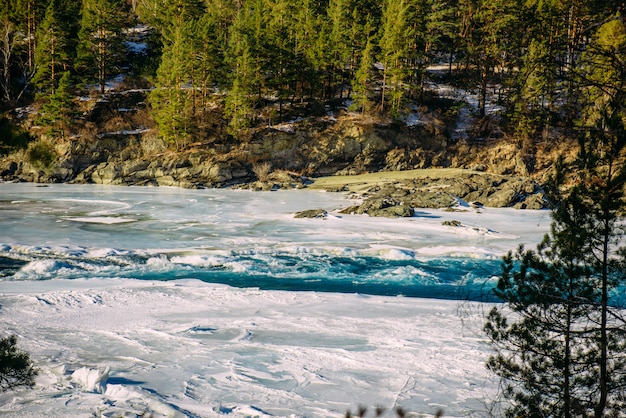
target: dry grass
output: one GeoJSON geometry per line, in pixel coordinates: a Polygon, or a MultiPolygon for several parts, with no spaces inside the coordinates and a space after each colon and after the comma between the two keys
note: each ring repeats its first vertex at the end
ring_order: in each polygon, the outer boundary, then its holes
{"type": "Polygon", "coordinates": [[[142,153],[144,157],[149,157],[163,154],[165,152],[168,150],[168,146],[162,138],[160,138],[156,132],[150,132],[143,135],[142,136],[140,144],[142,153]]]}
{"type": "Polygon", "coordinates": [[[156,125],[148,107],[139,107],[133,112],[129,115],[131,123],[134,128],[145,128],[150,129],[155,127],[156,125]]]}
{"type": "Polygon", "coordinates": [[[98,130],[96,124],[92,122],[85,122],[76,126],[77,130],[76,132],[79,137],[86,139],[92,139],[96,137],[98,133],[98,130]]]}
{"type": "Polygon", "coordinates": [[[102,125],[101,129],[103,133],[110,132],[118,132],[126,130],[130,130],[134,128],[133,127],[128,117],[122,116],[123,115],[118,115],[114,117],[107,120],[102,125]]]}
{"type": "Polygon", "coordinates": [[[254,163],[252,169],[258,180],[262,182],[268,181],[270,175],[272,171],[272,167],[271,163],[266,161],[267,162],[254,163]]]}

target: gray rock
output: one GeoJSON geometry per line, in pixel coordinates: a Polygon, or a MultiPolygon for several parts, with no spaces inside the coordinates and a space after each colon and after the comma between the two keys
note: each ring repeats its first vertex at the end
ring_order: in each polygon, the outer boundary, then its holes
{"type": "Polygon", "coordinates": [[[362,211],[359,213],[360,207],[360,205],[353,205],[339,211],[339,213],[344,214],[362,214],[364,213],[362,211]]]}
{"type": "Polygon", "coordinates": [[[367,199],[360,205],[352,206],[341,211],[341,213],[350,214],[367,214],[373,217],[410,217],[414,216],[414,209],[408,204],[403,201],[399,201],[391,198],[383,197],[372,197],[367,199]]]}
{"type": "Polygon", "coordinates": [[[178,186],[179,184],[180,183],[171,176],[161,176],[155,178],[156,183],[160,186],[178,186]]]}
{"type": "Polygon", "coordinates": [[[454,196],[462,198],[475,190],[470,183],[463,179],[453,182],[447,189],[446,187],[446,192],[454,196]]]}
{"type": "Polygon", "coordinates": [[[294,216],[294,218],[314,218],[323,219],[327,218],[328,214],[326,210],[320,209],[311,209],[313,210],[308,210],[297,212],[294,216]]]}
{"type": "Polygon", "coordinates": [[[544,193],[540,192],[528,196],[523,200],[514,205],[514,208],[519,209],[537,210],[549,208],[552,208],[552,204],[544,193]]]}
{"type": "Polygon", "coordinates": [[[498,190],[493,193],[489,195],[485,203],[486,206],[499,208],[512,206],[519,201],[519,196],[517,192],[513,189],[509,188],[498,190]]]}
{"type": "Polygon", "coordinates": [[[208,169],[208,178],[217,183],[223,183],[233,179],[232,171],[230,169],[226,164],[216,163],[208,169]]]}
{"type": "Polygon", "coordinates": [[[417,191],[412,193],[408,201],[413,208],[449,208],[457,205],[457,201],[455,197],[445,192],[421,191],[417,191]]]}
{"type": "Polygon", "coordinates": [[[378,217],[386,217],[390,218],[405,217],[414,217],[414,210],[411,206],[404,204],[398,204],[400,205],[391,206],[384,208],[371,210],[367,212],[369,216],[378,217]]]}
{"type": "Polygon", "coordinates": [[[91,176],[92,181],[97,184],[114,184],[118,182],[121,174],[121,169],[117,164],[104,162],[98,165],[94,170],[91,176]]]}

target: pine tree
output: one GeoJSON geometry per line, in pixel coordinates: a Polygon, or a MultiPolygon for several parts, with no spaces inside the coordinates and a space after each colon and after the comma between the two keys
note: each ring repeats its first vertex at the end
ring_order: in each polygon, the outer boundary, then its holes
{"type": "Polygon", "coordinates": [[[508,256],[496,291],[505,303],[505,307],[496,307],[489,314],[485,329],[497,353],[489,359],[488,367],[506,381],[503,395],[511,401],[507,416],[619,416],[626,406],[624,391],[626,384],[626,323],[622,315],[623,304],[618,289],[626,283],[626,249],[623,245],[624,229],[620,215],[625,207],[626,166],[624,162],[626,151],[626,91],[622,75],[626,67],[615,57],[626,52],[626,28],[620,18],[600,26],[578,65],[584,77],[578,82],[586,99],[578,132],[579,150],[577,160],[558,172],[560,179],[568,175],[574,185],[567,191],[553,214],[552,232],[534,252],[519,251],[515,258],[508,256]],[[508,308],[516,315],[507,319],[508,308]]]}
{"type": "Polygon", "coordinates": [[[58,137],[65,138],[67,130],[70,125],[76,109],[71,88],[71,76],[69,71],[64,71],[61,76],[53,94],[49,95],[46,103],[43,104],[37,123],[48,128],[47,134],[54,138],[58,137]]]}
{"type": "Polygon", "coordinates": [[[225,77],[224,49],[225,34],[219,30],[219,22],[213,14],[206,12],[197,20],[190,22],[189,34],[190,58],[190,72],[191,78],[193,115],[207,111],[210,96],[214,87],[220,84],[226,85],[225,77]],[[198,89],[200,98],[196,98],[196,90],[198,89]]]}
{"type": "Polygon", "coordinates": [[[296,74],[299,87],[297,92],[302,103],[307,96],[312,98],[324,95],[322,84],[320,69],[324,65],[320,62],[323,54],[319,31],[321,19],[316,2],[313,0],[302,0],[297,4],[296,11],[293,16],[294,22],[294,58],[297,64],[297,70],[296,74]]]}
{"type": "Polygon", "coordinates": [[[450,76],[452,73],[452,68],[455,56],[459,47],[459,39],[460,23],[456,16],[457,14],[456,1],[452,0],[441,0],[437,1],[430,1],[430,10],[426,17],[427,53],[435,56],[432,58],[437,58],[436,54],[448,57],[448,69],[450,76]]]}
{"type": "Polygon", "coordinates": [[[407,54],[408,38],[408,19],[409,7],[408,0],[386,0],[383,4],[383,12],[379,45],[380,49],[380,60],[383,66],[383,76],[380,105],[381,109],[389,108],[391,114],[397,118],[400,114],[405,100],[404,82],[407,76],[405,61],[407,54]]]}
{"type": "MultiPolygon", "coordinates": [[[[188,21],[199,18],[204,12],[206,8],[206,2],[198,0],[157,0],[144,0],[137,3],[136,12],[142,21],[157,29],[164,37],[169,37],[168,32],[174,28],[181,22],[188,21]]],[[[216,8],[223,8],[227,9],[232,7],[232,2],[221,0],[212,2],[211,7],[216,8]]]]}
{"type": "Polygon", "coordinates": [[[14,5],[12,1],[5,1],[0,4],[0,91],[2,99],[7,104],[12,101],[12,71],[14,64],[14,57],[19,35],[16,34],[17,28],[11,15],[14,5]]]}
{"type": "Polygon", "coordinates": [[[428,0],[410,0],[408,12],[408,23],[407,30],[405,35],[407,44],[407,52],[404,60],[407,67],[407,76],[405,82],[411,100],[421,99],[422,95],[426,68],[429,62],[430,35],[428,35],[428,15],[430,11],[428,0]]]}
{"type": "Polygon", "coordinates": [[[369,96],[371,90],[370,88],[370,84],[373,80],[373,43],[369,40],[360,58],[360,63],[352,83],[353,92],[352,97],[354,102],[351,109],[361,111],[362,114],[368,113],[373,105],[369,96]]]}
{"type": "MultiPolygon", "coordinates": [[[[501,74],[506,70],[510,69],[515,61],[511,59],[512,52],[519,48],[515,30],[511,32],[511,28],[518,27],[520,14],[517,1],[503,0],[481,0],[472,12],[471,21],[471,34],[469,38],[468,50],[476,70],[476,79],[478,86],[478,112],[481,117],[486,115],[487,93],[489,83],[494,81],[495,73],[501,74]]],[[[497,80],[500,85],[502,80],[497,80]]]]}
{"type": "Polygon", "coordinates": [[[354,84],[357,71],[360,65],[360,59],[364,54],[369,41],[372,49],[369,53],[373,61],[374,53],[373,51],[375,43],[374,39],[376,32],[371,14],[371,11],[367,11],[365,2],[361,1],[351,2],[352,11],[349,20],[348,36],[349,36],[348,42],[349,62],[346,69],[344,83],[348,85],[349,90],[348,95],[352,95],[352,88],[354,84]]]}
{"type": "Polygon", "coordinates": [[[554,96],[553,92],[556,85],[556,72],[553,66],[554,64],[550,56],[550,46],[540,39],[532,39],[526,53],[522,58],[521,70],[518,76],[519,89],[517,96],[513,98],[514,104],[514,110],[511,116],[516,125],[516,131],[522,140],[533,140],[548,126],[549,121],[551,101],[554,96]]]}
{"type": "Polygon", "coordinates": [[[489,313],[485,329],[497,353],[488,360],[488,368],[505,380],[504,396],[512,402],[506,416],[604,416],[621,410],[625,406],[622,391],[626,384],[626,339],[626,324],[620,314],[617,287],[626,283],[626,247],[618,248],[623,233],[618,214],[624,206],[625,167],[617,162],[626,145],[626,133],[622,117],[606,114],[600,125],[581,138],[581,149],[576,172],[581,175],[581,182],[572,188],[553,214],[552,232],[538,248],[536,252],[519,250],[515,257],[508,255],[495,293],[505,302],[505,307],[496,307],[489,313]],[[507,318],[506,310],[514,312],[516,316],[507,318]]]}
{"type": "MultiPolygon", "coordinates": [[[[31,81],[36,72],[35,57],[36,36],[37,30],[44,16],[48,1],[28,0],[3,0],[0,5],[0,88],[4,101],[11,106],[16,105],[29,90],[31,81]]],[[[69,43],[66,48],[71,49],[69,43]]]]}
{"type": "Polygon", "coordinates": [[[128,26],[127,22],[128,18],[125,9],[126,3],[122,0],[83,0],[81,15],[81,27],[79,33],[78,58],[84,71],[91,74],[100,87],[100,93],[104,94],[108,75],[117,69],[117,65],[122,61],[125,50],[124,44],[123,29],[128,26]]]}
{"type": "Polygon", "coordinates": [[[189,49],[190,43],[187,42],[186,31],[188,23],[179,25],[170,32],[168,41],[164,46],[160,65],[157,71],[156,87],[150,94],[150,100],[153,116],[158,125],[160,136],[167,142],[179,146],[187,140],[191,122],[191,101],[189,95],[189,89],[184,89],[189,80],[188,65],[189,49]]]}
{"type": "Polygon", "coordinates": [[[232,82],[231,87],[225,99],[225,115],[229,120],[227,132],[234,137],[241,140],[248,138],[249,128],[253,113],[253,106],[251,98],[252,90],[252,85],[249,81],[253,79],[254,69],[254,65],[247,36],[242,29],[244,16],[240,10],[231,29],[231,35],[229,41],[229,57],[232,63],[232,82]]]}
{"type": "Polygon", "coordinates": [[[32,81],[37,88],[39,92],[53,93],[59,78],[59,73],[68,70],[72,61],[70,33],[68,22],[63,20],[62,0],[51,0],[46,10],[44,19],[38,31],[37,37],[38,41],[35,53],[35,59],[37,70],[32,81]]]}
{"type": "Polygon", "coordinates": [[[0,339],[0,391],[5,391],[14,389],[24,386],[33,387],[35,382],[34,380],[39,371],[34,368],[28,353],[22,351],[17,348],[17,338],[14,336],[11,336],[0,339]]]}
{"type": "Polygon", "coordinates": [[[17,19],[18,23],[18,27],[22,30],[25,36],[25,41],[27,45],[27,57],[26,62],[28,70],[25,72],[29,74],[34,73],[35,66],[36,36],[37,30],[45,14],[46,6],[47,2],[38,0],[16,0],[16,5],[15,9],[20,15],[17,19]]]}
{"type": "Polygon", "coordinates": [[[591,237],[588,255],[599,275],[597,285],[601,292],[598,302],[599,308],[592,320],[596,323],[597,352],[598,360],[597,386],[598,396],[594,410],[596,418],[622,410],[626,405],[624,398],[616,399],[616,394],[622,394],[626,383],[626,358],[624,354],[626,347],[626,325],[615,308],[615,288],[626,281],[625,257],[626,249],[622,248],[622,254],[615,255],[624,231],[619,216],[624,207],[624,189],[626,181],[626,169],[623,157],[626,153],[626,81],[623,75],[626,70],[626,62],[622,59],[626,54],[626,24],[621,16],[617,16],[598,27],[578,66],[581,68],[584,110],[581,125],[580,145],[581,155],[579,162],[583,175],[575,192],[589,199],[583,203],[600,216],[590,219],[590,228],[595,232],[591,237]]]}
{"type": "Polygon", "coordinates": [[[279,110],[279,121],[283,116],[284,106],[287,100],[293,100],[295,92],[295,84],[299,73],[296,60],[296,40],[294,36],[297,32],[295,30],[296,22],[291,13],[295,6],[297,0],[279,0],[271,3],[268,11],[266,56],[268,75],[266,82],[268,86],[278,98],[279,110]]]}
{"type": "Polygon", "coordinates": [[[503,396],[511,401],[506,416],[554,416],[566,417],[583,415],[590,410],[589,403],[585,405],[586,385],[581,383],[580,378],[592,372],[586,363],[586,353],[581,348],[587,344],[586,337],[578,331],[579,324],[584,322],[591,310],[587,302],[593,300],[597,293],[594,288],[591,269],[582,261],[580,251],[584,243],[584,235],[578,237],[577,232],[584,232],[584,216],[577,211],[576,204],[562,203],[553,216],[552,231],[537,248],[537,252],[520,249],[515,255],[509,254],[504,260],[503,271],[495,294],[506,303],[505,307],[494,307],[488,315],[485,330],[496,352],[488,361],[487,367],[505,380],[503,396]],[[515,313],[515,319],[509,323],[508,308],[515,313]]]}
{"type": "Polygon", "coordinates": [[[160,64],[157,73],[155,89],[150,93],[150,99],[152,114],[159,127],[159,134],[165,141],[178,147],[185,144],[194,128],[194,105],[195,87],[193,83],[194,73],[194,31],[198,29],[197,22],[205,13],[202,3],[194,0],[169,0],[165,6],[155,8],[153,12],[158,13],[154,21],[161,25],[158,29],[162,32],[163,48],[160,64]]]}
{"type": "Polygon", "coordinates": [[[255,92],[257,96],[257,100],[261,100],[269,81],[267,75],[273,70],[271,63],[274,62],[272,54],[276,54],[276,47],[271,44],[271,34],[269,26],[272,8],[276,4],[269,4],[264,0],[245,1],[237,17],[236,29],[241,35],[247,38],[250,56],[250,67],[248,84],[251,92],[255,92]]]}
{"type": "Polygon", "coordinates": [[[343,99],[344,81],[346,79],[345,70],[350,64],[351,55],[350,34],[349,22],[354,23],[351,18],[349,7],[348,0],[330,0],[327,9],[327,17],[329,24],[329,36],[328,40],[329,58],[329,90],[334,90],[335,84],[338,84],[339,94],[339,98],[343,99]]]}

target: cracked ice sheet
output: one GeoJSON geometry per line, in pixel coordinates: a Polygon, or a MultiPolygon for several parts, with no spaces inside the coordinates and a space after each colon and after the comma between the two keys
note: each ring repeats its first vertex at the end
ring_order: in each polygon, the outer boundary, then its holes
{"type": "Polygon", "coordinates": [[[496,385],[483,365],[490,351],[481,333],[483,305],[456,301],[306,292],[261,291],[254,289],[239,289],[191,280],[160,282],[118,279],[75,279],[2,283],[0,295],[5,330],[19,335],[18,346],[30,353],[41,372],[34,389],[0,395],[0,412],[16,417],[57,416],[120,416],[150,412],[156,417],[273,416],[339,417],[358,405],[393,407],[431,415],[441,406],[447,417],[482,416],[485,409],[484,402],[494,394],[496,385]]]}

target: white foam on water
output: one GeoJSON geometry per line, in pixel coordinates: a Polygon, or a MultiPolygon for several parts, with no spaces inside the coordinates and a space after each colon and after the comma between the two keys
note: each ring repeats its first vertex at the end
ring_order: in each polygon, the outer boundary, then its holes
{"type": "Polygon", "coordinates": [[[415,252],[407,249],[392,248],[385,251],[382,255],[384,259],[391,260],[411,260],[415,259],[415,252]]]}
{"type": "Polygon", "coordinates": [[[194,255],[175,256],[171,258],[171,263],[175,264],[179,264],[188,265],[199,267],[215,267],[222,266],[227,263],[227,259],[221,256],[207,255],[202,255],[196,254],[194,255]]]}
{"type": "Polygon", "coordinates": [[[421,256],[438,257],[446,256],[457,257],[462,257],[480,259],[497,259],[504,255],[501,249],[496,249],[488,247],[466,246],[460,245],[456,247],[452,247],[443,245],[437,245],[430,247],[423,247],[416,250],[416,254],[421,256]]]}
{"type": "Polygon", "coordinates": [[[78,222],[88,223],[103,224],[118,224],[134,222],[138,220],[133,218],[117,217],[92,216],[90,217],[71,217],[63,218],[69,221],[78,222]]]}
{"type": "MultiPolygon", "coordinates": [[[[497,387],[483,366],[489,351],[482,334],[482,311],[488,306],[476,303],[468,313],[460,308],[470,306],[453,301],[333,293],[265,291],[256,288],[238,289],[191,280],[156,281],[121,279],[125,274],[160,273],[165,280],[173,271],[194,271],[222,267],[232,272],[315,278],[315,274],[339,275],[329,267],[337,257],[348,258],[346,280],[366,280],[349,270],[351,259],[365,264],[371,256],[383,267],[370,273],[373,280],[390,282],[405,275],[437,285],[437,275],[411,263],[457,257],[491,261],[522,244],[536,245],[550,227],[550,212],[487,208],[460,212],[421,209],[413,219],[372,219],[367,216],[339,214],[350,202],[344,195],[297,190],[265,193],[242,191],[54,185],[42,189],[28,184],[0,184],[4,203],[0,202],[0,256],[25,262],[12,276],[0,278],[0,313],[6,332],[18,334],[20,346],[31,354],[41,372],[35,389],[0,394],[0,413],[17,417],[50,416],[131,416],[135,415],[208,417],[281,416],[342,417],[349,406],[401,406],[420,414],[432,414],[442,405],[447,417],[485,416],[485,404],[497,387]],[[293,219],[297,211],[321,207],[329,212],[328,219],[293,219]],[[299,261],[306,264],[302,271],[279,270],[299,261]],[[444,221],[459,221],[460,227],[445,226],[444,221]],[[135,220],[120,224],[112,219],[135,220]]],[[[459,283],[472,278],[460,273],[459,283]]]]}
{"type": "Polygon", "coordinates": [[[38,277],[50,278],[56,275],[59,275],[71,269],[67,264],[57,260],[47,259],[42,260],[31,261],[19,269],[19,270],[15,275],[15,280],[26,280],[30,278],[30,276],[35,275],[38,277]]]}

